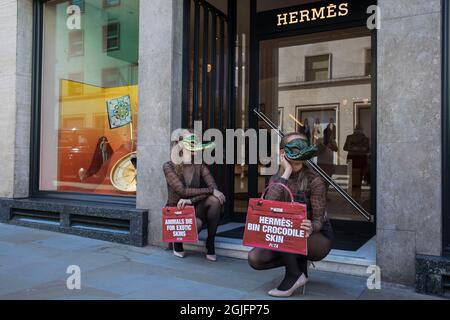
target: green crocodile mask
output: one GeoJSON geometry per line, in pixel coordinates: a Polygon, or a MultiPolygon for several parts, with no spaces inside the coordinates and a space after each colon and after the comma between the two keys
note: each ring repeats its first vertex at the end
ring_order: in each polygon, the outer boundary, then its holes
{"type": "Polygon", "coordinates": [[[294,161],[305,161],[310,160],[316,156],[318,150],[316,146],[311,146],[306,140],[300,139],[295,139],[286,145],[284,148],[287,158],[294,161]]]}
{"type": "Polygon", "coordinates": [[[206,143],[207,144],[202,144],[198,137],[193,134],[189,136],[184,138],[181,142],[182,146],[187,150],[193,152],[198,152],[200,151],[214,149],[216,146],[214,142],[206,143]]]}

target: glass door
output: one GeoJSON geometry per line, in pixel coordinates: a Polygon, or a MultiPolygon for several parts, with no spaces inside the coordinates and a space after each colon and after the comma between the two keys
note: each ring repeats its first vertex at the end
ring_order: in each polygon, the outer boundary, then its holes
{"type": "MultiPolygon", "coordinates": [[[[318,157],[313,160],[343,189],[370,213],[372,196],[371,158],[372,142],[372,64],[371,35],[367,28],[352,28],[348,29],[290,37],[265,40],[259,42],[259,109],[286,133],[299,132],[307,136],[311,144],[317,145],[319,149],[318,157]]],[[[349,250],[357,250],[374,236],[374,226],[361,215],[330,185],[327,190],[327,210],[337,232],[336,249],[349,250]]],[[[258,165],[256,181],[250,181],[258,195],[262,193],[270,177],[265,174],[265,167],[258,165]]],[[[266,128],[265,122],[258,121],[257,127],[261,129],[266,128]]]]}

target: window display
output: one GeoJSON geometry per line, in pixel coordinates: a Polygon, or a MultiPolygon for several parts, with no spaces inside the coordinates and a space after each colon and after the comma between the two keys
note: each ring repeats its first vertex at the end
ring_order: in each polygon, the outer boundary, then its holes
{"type": "Polygon", "coordinates": [[[138,107],[138,59],[139,37],[139,0],[129,0],[110,2],[105,7],[103,1],[93,0],[84,1],[48,1],[44,4],[42,80],[41,103],[40,160],[39,191],[67,192],[127,196],[136,196],[136,158],[138,107]]]}

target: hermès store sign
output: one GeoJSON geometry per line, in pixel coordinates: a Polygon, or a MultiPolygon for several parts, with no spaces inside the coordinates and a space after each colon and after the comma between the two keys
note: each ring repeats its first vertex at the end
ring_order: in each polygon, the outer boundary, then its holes
{"type": "Polygon", "coordinates": [[[346,17],[349,13],[349,2],[337,4],[331,3],[329,5],[316,8],[306,9],[298,11],[298,10],[277,14],[277,26],[279,27],[287,25],[297,24],[307,22],[319,20],[330,19],[338,17],[346,17]]]}
{"type": "Polygon", "coordinates": [[[376,4],[376,0],[334,0],[332,1],[319,1],[296,6],[257,13],[255,21],[255,30],[257,36],[265,37],[286,32],[311,32],[307,30],[315,29],[330,28],[335,25],[353,27],[366,25],[367,20],[370,16],[370,7],[376,4]]]}

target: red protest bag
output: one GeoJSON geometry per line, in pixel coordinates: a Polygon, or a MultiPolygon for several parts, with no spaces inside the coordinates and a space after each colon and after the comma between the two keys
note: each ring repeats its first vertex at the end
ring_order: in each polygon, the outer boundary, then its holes
{"type": "Polygon", "coordinates": [[[195,212],[195,208],[191,206],[187,206],[183,209],[179,209],[175,207],[166,207],[162,209],[162,241],[170,243],[176,242],[177,243],[194,243],[198,242],[198,234],[197,229],[195,212]]]}
{"type": "Polygon", "coordinates": [[[301,229],[302,222],[307,219],[307,205],[295,202],[292,192],[288,187],[280,183],[275,183],[268,186],[260,199],[250,199],[245,229],[243,242],[246,246],[302,255],[308,255],[307,244],[307,235],[305,231],[301,229]],[[273,185],[279,185],[283,187],[288,191],[291,198],[291,202],[285,202],[265,200],[264,197],[267,192],[273,185]]]}

